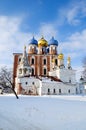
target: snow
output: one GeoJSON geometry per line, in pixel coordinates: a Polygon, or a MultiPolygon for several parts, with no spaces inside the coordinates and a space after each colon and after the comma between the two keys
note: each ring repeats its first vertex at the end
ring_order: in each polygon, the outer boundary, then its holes
{"type": "Polygon", "coordinates": [[[20,95],[18,100],[14,95],[0,95],[0,130],[86,130],[86,96],[76,96],[72,95],[68,96],[40,96],[22,96],[20,95]]]}

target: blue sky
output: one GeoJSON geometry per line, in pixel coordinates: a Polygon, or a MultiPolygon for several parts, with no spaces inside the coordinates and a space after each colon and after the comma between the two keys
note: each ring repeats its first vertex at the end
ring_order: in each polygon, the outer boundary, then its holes
{"type": "Polygon", "coordinates": [[[5,65],[12,67],[13,63],[13,53],[16,52],[23,52],[23,46],[26,45],[28,51],[28,43],[31,38],[32,38],[33,34],[37,40],[41,38],[41,35],[44,35],[45,39],[48,40],[53,36],[57,39],[59,43],[58,50],[59,54],[60,52],[64,53],[65,64],[68,56],[71,56],[72,63],[71,64],[77,71],[78,76],[82,69],[82,61],[84,56],[86,56],[86,0],[0,0],[0,66],[7,66],[5,65]]]}

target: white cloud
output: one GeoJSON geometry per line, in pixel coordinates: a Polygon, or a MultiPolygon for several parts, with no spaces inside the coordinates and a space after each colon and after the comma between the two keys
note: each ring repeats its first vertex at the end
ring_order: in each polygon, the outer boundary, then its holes
{"type": "Polygon", "coordinates": [[[13,59],[13,53],[16,52],[22,52],[23,50],[24,43],[25,44],[29,45],[28,44],[28,42],[29,38],[33,35],[30,33],[25,33],[20,31],[21,20],[23,19],[15,17],[0,16],[0,65],[12,65],[13,59]]]}
{"type": "MultiPolygon", "coordinates": [[[[31,39],[33,35],[29,32],[26,33],[21,31],[21,28],[22,18],[15,17],[1,16],[0,17],[0,66],[5,65],[5,64],[11,66],[13,62],[13,53],[23,52],[23,46],[26,45],[28,46],[28,43],[30,39],[31,39]]],[[[45,35],[43,36],[47,39],[45,40],[49,40],[52,36],[56,36],[57,35],[57,31],[54,26],[53,24],[41,24],[41,26],[40,26],[38,35],[35,35],[36,38],[39,39],[41,35],[45,35]]]]}
{"type": "MultiPolygon", "coordinates": [[[[66,50],[68,52],[70,48],[71,53],[72,52],[76,52],[76,54],[78,50],[81,54],[81,56],[83,51],[83,53],[86,52],[86,29],[84,30],[80,31],[82,32],[77,32],[73,34],[69,37],[67,38],[67,42],[63,42],[61,48],[62,46],[62,49],[66,50]]],[[[77,55],[79,55],[78,53],[77,55]]]]}
{"type": "Polygon", "coordinates": [[[68,23],[76,25],[79,24],[80,20],[75,17],[78,15],[78,9],[79,8],[75,7],[71,9],[71,11],[70,9],[66,15],[66,17],[68,21],[68,23]]]}
{"type": "Polygon", "coordinates": [[[57,33],[57,31],[54,24],[49,24],[45,23],[47,24],[43,23],[45,24],[41,24],[39,31],[39,34],[44,36],[47,40],[50,40],[52,36],[56,37],[57,33]]]}
{"type": "Polygon", "coordinates": [[[60,23],[64,24],[64,21],[66,21],[70,24],[72,25],[76,25],[80,24],[82,18],[86,17],[86,2],[84,1],[71,1],[71,3],[70,3],[65,7],[60,9],[59,12],[59,16],[62,20],[63,22],[60,23]]]}
{"type": "Polygon", "coordinates": [[[86,55],[86,30],[82,30],[81,32],[77,32],[73,34],[69,37],[68,37],[67,41],[60,43],[60,45],[61,43],[60,48],[62,48],[62,52],[64,53],[65,61],[69,55],[71,57],[72,67],[78,71],[76,71],[76,75],[77,81],[79,79],[82,74],[83,67],[82,66],[82,61],[83,59],[86,55]]]}

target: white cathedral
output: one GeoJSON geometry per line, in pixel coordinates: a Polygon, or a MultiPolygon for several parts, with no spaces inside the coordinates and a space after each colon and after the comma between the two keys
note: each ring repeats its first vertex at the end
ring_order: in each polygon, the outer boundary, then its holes
{"type": "MultiPolygon", "coordinates": [[[[57,42],[53,37],[53,41],[52,38],[49,45],[47,45],[47,41],[42,37],[38,42],[37,46],[34,45],[36,45],[36,41],[34,38],[30,41],[29,45],[30,50],[31,49],[30,47],[36,47],[38,47],[34,49],[39,51],[37,52],[36,50],[35,53],[32,52],[32,54],[28,52],[27,54],[25,45],[23,53],[19,54],[20,53],[14,53],[14,77],[15,89],[18,95],[19,94],[36,95],[61,95],[66,94],[64,95],[73,94],[79,94],[81,90],[79,85],[76,81],[75,71],[71,66],[71,59],[72,58],[68,57],[67,62],[67,66],[64,65],[64,56],[62,53],[58,54],[54,51],[53,53],[55,52],[55,53],[56,54],[51,54],[51,49],[58,51],[57,50],[57,42]],[[41,67],[40,66],[40,73],[44,73],[42,74],[38,74],[33,75],[33,71],[35,74],[36,70],[38,69],[35,69],[35,72],[33,70],[34,63],[35,61],[35,66],[39,67],[43,59],[44,66],[43,63],[41,67]],[[37,59],[37,56],[39,59],[37,60],[41,60],[39,63],[40,63],[39,65],[36,61],[37,59]],[[47,64],[45,60],[47,58],[47,56],[49,60],[47,64]],[[43,70],[44,70],[44,72],[43,71],[41,71],[43,67],[45,67],[43,70]],[[48,49],[50,49],[50,52],[47,52],[48,49]],[[45,68],[49,68],[49,69],[45,70],[45,68]],[[43,51],[44,52],[40,53],[39,52],[43,51]],[[35,59],[34,61],[33,63],[33,58],[35,59]],[[52,56],[54,55],[54,59],[52,56]],[[41,56],[43,57],[41,58],[42,57],[38,57],[41,56]],[[57,61],[57,62],[54,61],[58,60],[57,61]],[[41,51],[40,50],[41,48],[41,51]],[[47,65],[48,64],[50,65],[47,65]],[[47,74],[46,72],[47,71],[47,74]]],[[[38,70],[39,72],[39,69],[38,70]]]]}

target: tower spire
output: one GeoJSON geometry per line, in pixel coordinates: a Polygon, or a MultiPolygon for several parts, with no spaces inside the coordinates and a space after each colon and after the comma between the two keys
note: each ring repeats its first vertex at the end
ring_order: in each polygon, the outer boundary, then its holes
{"type": "Polygon", "coordinates": [[[68,56],[67,61],[67,67],[68,69],[72,69],[71,64],[71,60],[70,56],[68,56]]]}
{"type": "Polygon", "coordinates": [[[26,76],[30,76],[32,70],[28,62],[28,58],[26,50],[26,46],[24,46],[24,49],[23,54],[21,58],[21,61],[18,67],[17,74],[18,77],[21,77],[24,76],[22,77],[26,76]]]}
{"type": "Polygon", "coordinates": [[[26,51],[26,46],[24,44],[24,50],[23,54],[22,61],[23,66],[29,66],[28,59],[26,51]]]}
{"type": "Polygon", "coordinates": [[[58,56],[58,67],[62,68],[66,67],[64,65],[64,57],[63,53],[60,53],[58,56]]]}

